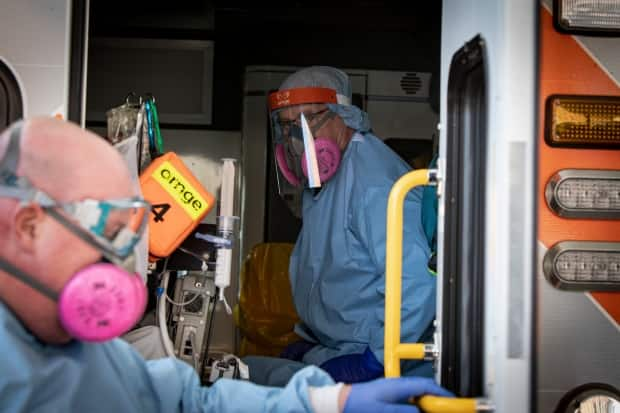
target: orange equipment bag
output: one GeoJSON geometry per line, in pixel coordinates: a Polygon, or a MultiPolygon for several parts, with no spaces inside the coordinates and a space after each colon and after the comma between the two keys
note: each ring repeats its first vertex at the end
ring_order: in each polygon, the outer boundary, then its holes
{"type": "Polygon", "coordinates": [[[151,205],[151,213],[149,221],[149,252],[152,260],[169,256],[202,220],[215,204],[215,198],[199,182],[176,154],[171,151],[154,160],[143,172],[140,177],[140,183],[143,196],[151,205]]]}

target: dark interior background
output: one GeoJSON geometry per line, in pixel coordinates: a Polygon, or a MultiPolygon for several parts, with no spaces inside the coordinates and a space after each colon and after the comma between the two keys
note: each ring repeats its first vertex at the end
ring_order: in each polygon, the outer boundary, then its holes
{"type": "Polygon", "coordinates": [[[440,45],[441,2],[387,1],[372,0],[352,1],[335,1],[317,0],[312,2],[290,1],[253,2],[249,1],[194,1],[184,0],[173,2],[110,0],[103,2],[91,2],[90,37],[123,37],[208,40],[215,41],[214,73],[213,122],[204,129],[240,130],[243,72],[246,65],[279,65],[302,66],[317,64],[351,68],[394,70],[411,70],[433,73],[433,79],[438,78],[440,45]]]}

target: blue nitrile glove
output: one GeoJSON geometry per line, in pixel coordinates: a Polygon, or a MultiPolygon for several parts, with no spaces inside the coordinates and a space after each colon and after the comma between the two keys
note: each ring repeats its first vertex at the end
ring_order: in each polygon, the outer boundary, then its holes
{"type": "Polygon", "coordinates": [[[280,355],[280,358],[283,358],[296,361],[302,361],[304,355],[317,344],[303,340],[299,340],[290,344],[284,349],[280,355]]]}
{"type": "Polygon", "coordinates": [[[320,368],[329,373],[333,379],[337,382],[353,383],[369,381],[383,376],[384,368],[382,364],[378,361],[370,349],[368,347],[363,354],[352,354],[335,357],[323,363],[320,368]]]}
{"type": "Polygon", "coordinates": [[[445,397],[453,397],[453,394],[442,388],[431,379],[427,378],[413,377],[397,378],[379,379],[374,381],[352,385],[351,391],[346,401],[343,413],[419,413],[420,411],[417,407],[409,403],[409,399],[427,394],[445,397]]]}

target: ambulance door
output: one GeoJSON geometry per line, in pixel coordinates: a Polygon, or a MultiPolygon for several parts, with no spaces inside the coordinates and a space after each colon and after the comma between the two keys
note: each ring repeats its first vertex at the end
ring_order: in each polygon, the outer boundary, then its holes
{"type": "Polygon", "coordinates": [[[438,326],[439,362],[438,377],[443,384],[460,396],[486,397],[498,413],[519,413],[533,411],[532,369],[535,239],[535,175],[533,170],[536,150],[536,2],[520,0],[444,0],[442,8],[440,138],[439,231],[438,326]]]}
{"type": "Polygon", "coordinates": [[[23,116],[23,106],[22,93],[16,78],[13,72],[6,63],[0,60],[0,131],[16,120],[23,116]]]}
{"type": "MultiPolygon", "coordinates": [[[[70,61],[72,47],[70,43],[74,37],[71,28],[74,21],[80,19],[84,22],[84,12],[87,8],[88,0],[48,0],[44,1],[28,0],[2,0],[0,15],[0,89],[0,125],[22,117],[45,116],[56,116],[64,119],[68,118],[69,87],[73,65],[70,61]]],[[[73,46],[77,60],[83,59],[83,52],[73,46]]],[[[75,94],[78,111],[81,98],[75,94]]],[[[70,119],[80,121],[76,116],[70,119]]]]}

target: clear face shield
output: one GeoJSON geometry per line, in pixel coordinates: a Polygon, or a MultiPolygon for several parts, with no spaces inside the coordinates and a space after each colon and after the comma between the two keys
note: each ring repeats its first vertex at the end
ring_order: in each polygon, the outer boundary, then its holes
{"type": "Polygon", "coordinates": [[[340,160],[340,151],[336,144],[326,139],[317,139],[316,132],[320,130],[325,124],[337,115],[327,107],[327,103],[339,103],[335,90],[323,88],[300,88],[276,92],[272,93],[269,98],[271,132],[279,195],[282,197],[296,216],[301,216],[301,195],[304,188],[319,188],[321,183],[333,175],[340,160]]]}

